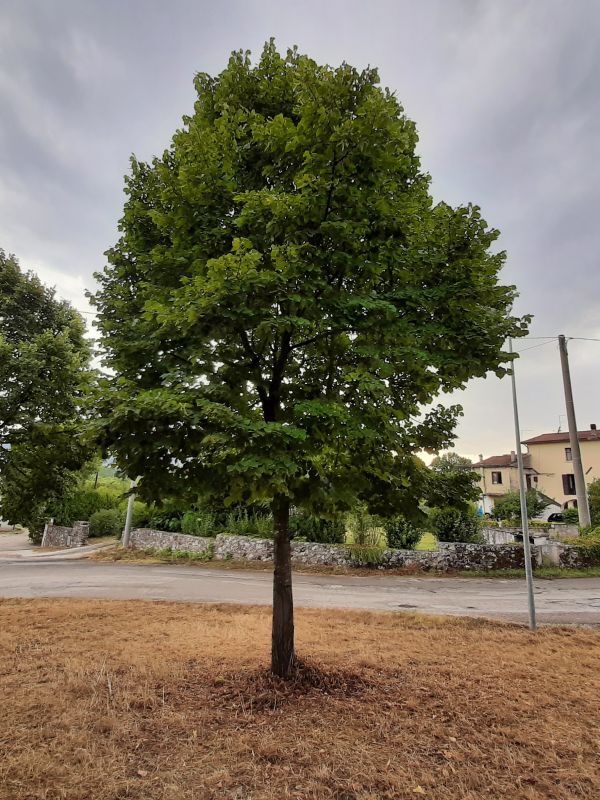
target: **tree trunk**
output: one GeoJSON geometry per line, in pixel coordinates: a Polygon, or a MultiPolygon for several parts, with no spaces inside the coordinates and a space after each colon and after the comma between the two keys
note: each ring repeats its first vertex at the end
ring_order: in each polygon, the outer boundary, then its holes
{"type": "Polygon", "coordinates": [[[271,672],[280,677],[290,677],[294,664],[294,632],[291,557],[291,548],[289,534],[289,500],[279,497],[274,500],[272,505],[274,522],[274,569],[273,592],[272,647],[271,672]]]}

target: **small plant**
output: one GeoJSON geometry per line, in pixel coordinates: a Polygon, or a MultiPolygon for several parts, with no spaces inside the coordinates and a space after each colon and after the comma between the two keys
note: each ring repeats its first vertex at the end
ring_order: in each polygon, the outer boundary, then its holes
{"type": "Polygon", "coordinates": [[[370,545],[352,544],[349,546],[350,558],[353,563],[359,566],[376,566],[382,563],[385,548],[380,545],[370,545]]]}
{"type": "Polygon", "coordinates": [[[367,512],[363,506],[357,506],[350,519],[350,530],[353,544],[361,546],[374,547],[380,547],[385,544],[385,534],[382,528],[378,524],[378,520],[367,512]]]}
{"type": "Polygon", "coordinates": [[[89,519],[89,533],[90,537],[108,536],[113,536],[117,537],[121,534],[125,519],[124,514],[117,509],[101,509],[92,514],[89,519]]]}

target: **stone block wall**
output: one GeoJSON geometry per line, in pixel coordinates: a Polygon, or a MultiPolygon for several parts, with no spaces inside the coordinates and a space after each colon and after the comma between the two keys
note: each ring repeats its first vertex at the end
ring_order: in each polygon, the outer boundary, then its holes
{"type": "Polygon", "coordinates": [[[46,525],[42,540],[41,547],[55,547],[72,548],[86,546],[89,535],[89,523],[86,521],[78,521],[74,523],[73,527],[61,526],[50,524],[46,525]]]}
{"type": "MultiPolygon", "coordinates": [[[[459,543],[441,543],[437,551],[386,550],[381,553],[378,568],[409,568],[427,571],[457,571],[470,570],[477,571],[524,568],[524,552],[522,547],[506,545],[486,545],[459,543]]],[[[212,539],[146,529],[133,529],[130,538],[130,546],[138,549],[155,548],[205,552],[211,550],[216,560],[256,561],[271,562],[273,557],[273,541],[266,539],[220,534],[212,539]]],[[[348,546],[305,542],[291,542],[292,563],[312,565],[343,566],[361,566],[360,562],[348,546]]]]}
{"type": "Polygon", "coordinates": [[[192,552],[208,552],[215,544],[215,538],[200,537],[171,532],[167,532],[151,529],[133,529],[130,533],[130,547],[134,549],[164,549],[169,548],[173,550],[180,550],[192,552]]]}

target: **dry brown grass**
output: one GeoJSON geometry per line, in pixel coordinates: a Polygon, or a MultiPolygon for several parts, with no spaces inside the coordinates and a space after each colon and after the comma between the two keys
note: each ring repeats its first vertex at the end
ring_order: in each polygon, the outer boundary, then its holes
{"type": "Polygon", "coordinates": [[[5,800],[167,800],[317,798],[365,800],[427,797],[441,800],[497,798],[600,798],[600,669],[600,633],[588,630],[546,629],[535,635],[522,628],[473,620],[303,609],[297,612],[297,637],[305,664],[287,686],[266,674],[270,619],[268,609],[159,603],[64,600],[1,600],[0,677],[3,691],[0,718],[0,799],[5,800]]]}

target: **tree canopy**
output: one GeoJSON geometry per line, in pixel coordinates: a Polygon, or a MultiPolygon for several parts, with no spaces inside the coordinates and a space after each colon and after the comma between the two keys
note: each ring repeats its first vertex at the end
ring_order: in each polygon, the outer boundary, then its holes
{"type": "Polygon", "coordinates": [[[34,273],[22,272],[16,259],[0,250],[0,399],[0,515],[6,519],[34,527],[42,518],[45,501],[62,490],[72,471],[80,468],[90,454],[90,446],[82,440],[78,424],[82,395],[89,378],[90,347],[84,336],[84,326],[81,316],[67,303],[56,298],[53,290],[43,285],[34,273]]]}
{"type": "MultiPolygon", "coordinates": [[[[499,232],[488,227],[476,206],[434,203],[416,152],[417,133],[393,93],[380,87],[377,70],[322,66],[293,49],[281,56],[270,41],[255,66],[245,52],[235,52],[220,76],[197,75],[195,106],[165,152],[146,164],[132,157],[119,240],[110,251],[95,299],[107,364],[115,374],[105,384],[103,437],[131,478],[140,475],[139,493],[152,500],[164,493],[226,493],[227,502],[272,501],[275,519],[275,598],[283,590],[288,621],[292,610],[289,568],[277,571],[288,560],[287,521],[290,503],[322,514],[350,507],[357,499],[391,512],[409,496],[415,451],[448,447],[459,408],[423,410],[440,393],[464,387],[468,380],[492,370],[503,375],[509,355],[501,348],[506,337],[524,334],[527,322],[510,315],[516,289],[498,282],[505,255],[492,249],[499,232]]],[[[294,656],[289,647],[273,668],[283,674],[294,656]]]]}
{"type": "Polygon", "coordinates": [[[437,472],[444,473],[455,471],[462,471],[471,466],[472,462],[469,458],[460,455],[452,451],[449,451],[433,458],[430,464],[430,467],[437,472]]]}

